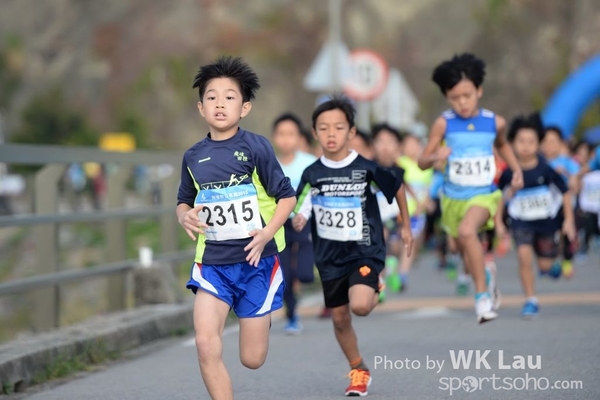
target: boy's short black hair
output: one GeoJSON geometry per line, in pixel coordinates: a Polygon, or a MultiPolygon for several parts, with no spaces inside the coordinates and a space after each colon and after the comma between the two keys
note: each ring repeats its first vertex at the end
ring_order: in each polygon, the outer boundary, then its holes
{"type": "Polygon", "coordinates": [[[565,139],[564,138],[563,132],[561,128],[557,126],[551,125],[552,126],[547,126],[545,129],[545,133],[554,132],[556,133],[561,141],[565,139]]]}
{"type": "Polygon", "coordinates": [[[352,128],[355,126],[355,108],[351,101],[345,96],[341,94],[336,93],[328,100],[322,103],[316,107],[312,115],[312,125],[313,129],[316,129],[316,123],[318,116],[325,112],[333,110],[338,109],[344,113],[349,124],[349,127],[352,128]]]}
{"type": "Polygon", "coordinates": [[[236,81],[240,88],[242,96],[244,102],[252,101],[255,97],[255,94],[260,87],[258,76],[240,57],[223,57],[218,58],[215,62],[207,65],[201,66],[194,79],[192,88],[198,88],[199,92],[200,101],[202,101],[208,82],[216,78],[230,78],[236,81]]]}
{"type": "Polygon", "coordinates": [[[435,68],[431,79],[438,85],[442,93],[445,95],[447,91],[451,89],[463,79],[469,79],[478,89],[483,83],[485,75],[485,65],[484,61],[469,53],[465,53],[460,55],[456,55],[451,59],[443,62],[435,68]]]}
{"type": "Polygon", "coordinates": [[[303,125],[301,121],[295,114],[288,112],[282,114],[274,120],[272,128],[274,132],[279,124],[282,122],[286,121],[290,121],[294,123],[297,127],[299,132],[303,134],[304,129],[303,125]]]}
{"type": "Polygon", "coordinates": [[[514,118],[511,123],[507,134],[507,138],[510,143],[514,142],[519,130],[524,129],[533,129],[537,134],[539,142],[543,140],[545,133],[543,123],[539,112],[535,112],[527,116],[522,115],[514,118]]]}
{"type": "Polygon", "coordinates": [[[572,147],[572,151],[575,152],[579,150],[579,148],[584,147],[586,147],[590,153],[593,149],[593,145],[591,143],[584,140],[580,140],[575,143],[574,144],[572,147]]]}
{"type": "Polygon", "coordinates": [[[386,123],[382,123],[376,125],[372,127],[371,134],[372,140],[376,140],[377,136],[382,133],[380,132],[386,131],[392,134],[398,141],[398,142],[402,142],[403,138],[402,135],[399,130],[396,129],[386,123]]]}

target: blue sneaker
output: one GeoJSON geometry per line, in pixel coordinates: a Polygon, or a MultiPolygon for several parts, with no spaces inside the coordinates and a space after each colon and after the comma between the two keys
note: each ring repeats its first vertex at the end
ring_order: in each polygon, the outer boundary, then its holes
{"type": "Polygon", "coordinates": [[[550,277],[556,280],[560,278],[562,273],[562,267],[560,263],[558,262],[554,262],[549,272],[550,277]]]}
{"type": "Polygon", "coordinates": [[[536,317],[538,315],[539,311],[539,305],[533,302],[529,301],[527,301],[524,305],[521,312],[521,316],[524,318],[528,319],[532,319],[536,317]]]}
{"type": "Polygon", "coordinates": [[[303,328],[298,319],[298,317],[294,317],[293,319],[289,321],[287,325],[284,328],[284,332],[288,335],[300,335],[302,332],[303,328]]]}

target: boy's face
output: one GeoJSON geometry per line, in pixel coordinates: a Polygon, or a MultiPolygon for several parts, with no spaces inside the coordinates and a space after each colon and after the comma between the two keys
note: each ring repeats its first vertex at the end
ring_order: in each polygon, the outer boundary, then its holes
{"type": "Polygon", "coordinates": [[[521,128],[517,133],[513,142],[513,146],[515,153],[519,160],[528,161],[536,157],[540,147],[537,133],[534,129],[526,128],[521,128]]]}
{"type": "Polygon", "coordinates": [[[544,139],[543,139],[541,148],[544,156],[550,159],[554,159],[560,155],[563,145],[562,140],[559,136],[558,132],[551,130],[547,130],[544,139]]]}
{"type": "Polygon", "coordinates": [[[582,145],[577,148],[575,156],[579,161],[582,164],[588,163],[588,162],[590,158],[590,151],[588,146],[582,145]]]}
{"type": "Polygon", "coordinates": [[[414,159],[418,159],[423,151],[423,147],[420,141],[416,137],[412,136],[406,136],[403,142],[403,154],[408,157],[414,159]]]}
{"type": "Polygon", "coordinates": [[[277,124],[273,133],[273,141],[276,148],[281,154],[289,154],[298,150],[301,144],[302,138],[297,125],[293,121],[285,120],[277,124]]]}
{"type": "Polygon", "coordinates": [[[239,86],[236,81],[230,78],[221,77],[210,80],[207,85],[202,101],[198,103],[198,108],[200,113],[206,120],[209,126],[213,129],[220,132],[224,132],[233,128],[237,127],[240,119],[244,117],[250,112],[251,106],[251,102],[243,102],[243,98],[239,86]]]}
{"type": "Polygon", "coordinates": [[[338,109],[322,112],[317,118],[313,133],[323,149],[324,155],[329,158],[337,158],[334,156],[340,156],[345,157],[347,154],[350,140],[355,136],[355,128],[350,126],[344,112],[338,109]]]}
{"type": "Polygon", "coordinates": [[[463,118],[469,118],[475,116],[478,110],[478,102],[484,92],[481,87],[477,88],[471,80],[463,79],[452,88],[446,92],[446,97],[451,107],[457,114],[463,118]]]}
{"type": "Polygon", "coordinates": [[[373,146],[375,157],[379,163],[381,163],[387,166],[390,166],[396,163],[396,160],[399,154],[399,143],[398,139],[394,134],[384,130],[378,133],[376,138],[373,142],[373,146]]]}

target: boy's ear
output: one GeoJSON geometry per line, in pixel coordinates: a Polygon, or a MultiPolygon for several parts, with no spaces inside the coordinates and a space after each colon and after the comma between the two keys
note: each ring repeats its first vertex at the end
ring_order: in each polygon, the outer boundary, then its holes
{"type": "Polygon", "coordinates": [[[481,86],[480,85],[477,89],[477,98],[480,99],[481,99],[481,98],[483,94],[483,87],[481,86]]]}
{"type": "Polygon", "coordinates": [[[315,129],[313,128],[311,129],[313,137],[314,138],[318,140],[318,137],[315,129]]]}
{"type": "Polygon", "coordinates": [[[203,118],[204,117],[205,117],[203,104],[202,103],[201,101],[198,101],[197,105],[199,112],[203,118]]]}
{"type": "Polygon", "coordinates": [[[244,102],[242,106],[241,114],[240,118],[243,118],[248,115],[252,107],[252,103],[250,102],[244,102]]]}

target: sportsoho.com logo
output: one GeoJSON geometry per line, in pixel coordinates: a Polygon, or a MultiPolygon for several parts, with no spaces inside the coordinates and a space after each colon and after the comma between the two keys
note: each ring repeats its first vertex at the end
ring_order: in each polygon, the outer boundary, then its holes
{"type": "Polygon", "coordinates": [[[464,391],[470,393],[480,390],[501,390],[510,391],[537,390],[541,391],[550,390],[579,390],[583,388],[583,382],[578,380],[562,380],[552,381],[544,377],[534,377],[526,373],[524,377],[500,377],[493,374],[489,377],[480,377],[468,376],[463,378],[455,377],[443,377],[439,378],[439,389],[449,391],[450,396],[456,392],[460,392],[464,391]]]}

